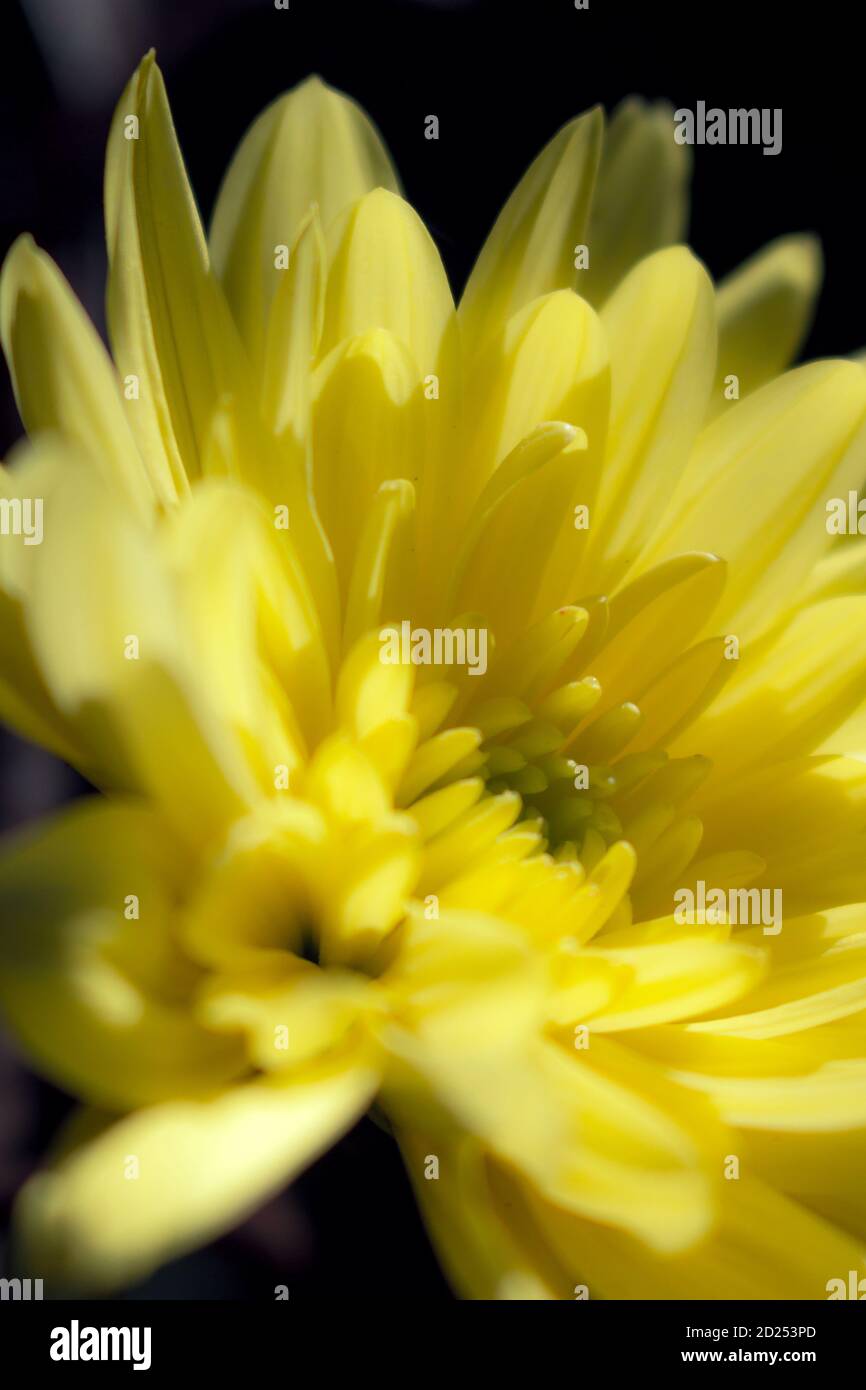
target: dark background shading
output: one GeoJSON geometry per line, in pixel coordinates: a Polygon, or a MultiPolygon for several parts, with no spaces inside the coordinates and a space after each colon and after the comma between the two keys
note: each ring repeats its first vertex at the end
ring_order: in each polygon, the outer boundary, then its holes
{"type": "MultiPolygon", "coordinates": [[[[156,46],[193,187],[208,221],[222,173],[248,124],[271,99],[314,70],[361,102],[380,128],[403,178],[406,194],[429,224],[457,293],[501,204],[534,155],[564,121],[596,101],[610,109],[631,91],[680,106],[782,107],[784,145],[779,157],[765,157],[758,146],[696,149],[690,242],[718,277],[767,241],[788,231],[818,232],[828,261],[825,290],[805,355],[843,355],[864,347],[863,74],[856,6],[836,0],[818,4],[728,0],[727,4],[590,0],[589,11],[575,11],[573,0],[346,0],[291,0],[287,13],[262,0],[3,0],[0,22],[0,254],[26,229],[53,255],[102,330],[105,265],[101,204],[103,155],[110,117],[123,86],[146,48],[156,46]],[[439,141],[423,138],[428,114],[440,117],[439,141]]],[[[398,1157],[388,1137],[367,1119],[287,1192],[226,1239],[160,1272],[138,1295],[170,1298],[271,1298],[275,1284],[288,1283],[292,1297],[448,1298],[398,1157]]],[[[5,1229],[12,1194],[45,1146],[70,1103],[60,1092],[33,1077],[0,1042],[0,1201],[5,1229]]],[[[0,829],[14,828],[87,789],[73,773],[8,734],[0,733],[0,829]]],[[[0,367],[0,448],[4,453],[21,432],[6,374],[0,367]]]]}

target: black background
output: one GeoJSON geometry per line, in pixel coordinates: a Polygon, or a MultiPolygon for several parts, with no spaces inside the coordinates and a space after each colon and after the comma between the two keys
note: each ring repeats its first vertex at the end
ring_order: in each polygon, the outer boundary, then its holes
{"type": "MultiPolygon", "coordinates": [[[[782,107],[784,148],[775,158],[755,146],[696,149],[690,243],[718,277],[777,234],[809,230],[820,234],[827,263],[825,290],[805,355],[844,355],[866,345],[864,318],[862,43],[851,3],[643,3],[591,0],[589,11],[577,11],[572,0],[480,0],[291,0],[288,12],[275,10],[272,0],[3,0],[0,98],[0,254],[26,229],[55,257],[101,329],[105,267],[101,206],[104,145],[114,103],[144,50],[156,46],[192,184],[207,222],[225,165],[248,124],[273,97],[314,71],[361,102],[383,132],[411,200],[431,228],[457,293],[501,204],[532,158],[563,122],[598,101],[610,109],[631,92],[685,106],[782,107]],[[425,116],[439,116],[440,140],[424,139],[425,116]]],[[[287,1193],[231,1237],[159,1274],[142,1292],[154,1297],[272,1297],[274,1284],[289,1283],[293,1296],[447,1298],[400,1165],[387,1137],[367,1120],[287,1193]]],[[[0,1200],[6,1205],[69,1103],[58,1092],[30,1079],[10,1053],[0,1055],[0,1200]]],[[[17,825],[82,791],[82,783],[47,757],[4,734],[0,826],[17,825]]],[[[21,434],[7,377],[0,368],[0,450],[21,434]]]]}

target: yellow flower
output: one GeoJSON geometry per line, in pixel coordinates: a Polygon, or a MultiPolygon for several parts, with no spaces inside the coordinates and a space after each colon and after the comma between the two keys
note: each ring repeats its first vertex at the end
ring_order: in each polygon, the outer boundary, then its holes
{"type": "Polygon", "coordinates": [[[804,334],[821,271],[809,239],[778,242],[716,293],[703,266],[681,245],[688,169],[665,109],[625,103],[604,135],[598,110],[569,124],[540,155],[499,217],[456,312],[434,244],[406,202],[377,133],[356,106],[314,79],[270,106],[244,139],[220,192],[208,250],[182,166],[160,74],[148,55],[121,99],[109,141],[106,182],[111,363],[55,266],[23,238],[3,269],[0,328],[29,442],[2,478],[7,531],[44,501],[44,537],[4,536],[0,548],[3,717],[71,762],[105,792],[16,840],[0,859],[0,1001],[37,1065],[85,1102],[48,1167],[23,1190],[16,1219],[24,1262],[55,1286],[116,1287],[228,1227],[312,1160],[375,1101],[394,1129],[454,1287],[479,1298],[668,1297],[824,1298],[828,1281],[862,1265],[866,1210],[859,1174],[866,1147],[863,546],[827,536],[825,502],[859,487],[866,460],[866,374],[856,363],[822,362],[782,374],[804,334]],[[701,918],[679,911],[690,893],[725,903],[701,918]]]}

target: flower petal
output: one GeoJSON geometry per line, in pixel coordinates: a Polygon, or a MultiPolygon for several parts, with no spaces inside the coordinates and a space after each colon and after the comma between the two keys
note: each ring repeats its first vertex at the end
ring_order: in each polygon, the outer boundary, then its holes
{"type": "MultiPolygon", "coordinates": [[[[453,355],[456,339],[456,324],[452,297],[438,251],[422,222],[407,202],[381,187],[363,197],[345,213],[328,237],[330,253],[325,314],[321,350],[323,356],[346,338],[384,327],[408,348],[422,377],[442,372],[442,362],[453,355]]],[[[453,368],[446,376],[450,395],[454,394],[456,384],[453,368]]]]}
{"type": "Polygon", "coordinates": [[[827,361],[795,369],[741,402],[703,431],[668,510],[641,562],[643,566],[688,549],[713,550],[727,560],[731,568],[726,592],[714,621],[741,635],[762,630],[799,599],[799,582],[832,544],[826,528],[826,501],[860,485],[866,466],[866,371],[852,363],[827,361]]]}
{"type": "Polygon", "coordinates": [[[504,1213],[496,1208],[490,1189],[483,1148],[468,1136],[434,1138],[407,1131],[398,1135],[402,1151],[424,1219],[456,1290],[468,1299],[518,1301],[555,1299],[564,1280],[541,1240],[527,1240],[527,1231],[516,1226],[513,1209],[504,1213]],[[437,1179],[426,1180],[426,1173],[431,1157],[438,1161],[437,1179]]]}
{"type": "Polygon", "coordinates": [[[819,242],[812,236],[791,236],[775,240],[725,279],[718,289],[719,352],[715,384],[710,400],[711,416],[730,408],[725,392],[726,380],[732,374],[738,378],[738,400],[783,373],[795,358],[809,328],[824,273],[819,242]]]}
{"type": "Polygon", "coordinates": [[[673,109],[662,101],[650,105],[639,98],[629,97],[616,109],[607,127],[601,163],[593,199],[588,236],[590,263],[586,272],[580,274],[578,290],[594,304],[603,304],[638,261],[655,251],[684,239],[688,213],[688,186],[691,170],[691,150],[673,140],[673,109]]]}
{"type": "Polygon", "coordinates": [[[364,528],[360,535],[349,586],[344,627],[344,648],[350,647],[363,635],[388,620],[400,621],[414,609],[415,553],[415,490],[410,482],[399,479],[381,482],[368,510],[364,528]]]}
{"type": "MultiPolygon", "coordinates": [[[[0,545],[0,715],[14,730],[82,769],[88,760],[69,722],[58,709],[49,692],[27,632],[25,614],[31,596],[38,547],[27,544],[22,537],[21,543],[0,545]]],[[[34,444],[26,442],[19,446],[9,468],[0,468],[0,499],[7,499],[13,508],[17,500],[23,508],[27,500],[43,502],[43,524],[52,517],[51,498],[56,486],[71,470],[85,467],[81,460],[54,437],[43,436],[34,444]]]]}
{"type": "Polygon", "coordinates": [[[565,126],[541,152],[509,198],[486,241],[468,281],[460,305],[461,334],[468,360],[516,313],[538,297],[563,288],[578,288],[574,261],[576,246],[584,241],[602,142],[604,113],[597,106],[565,126]]]}
{"type": "Polygon", "coordinates": [[[161,1264],[226,1231],[291,1180],[364,1112],[378,1084],[375,1071],[360,1057],[335,1067],[311,1069],[301,1080],[251,1082],[203,1102],[177,1100],[138,1111],[103,1127],[26,1185],[16,1206],[15,1227],[27,1267],[42,1274],[50,1287],[68,1286],[89,1292],[102,1292],[143,1279],[161,1264]]]}
{"type": "MultiPolygon", "coordinates": [[[[832,745],[834,733],[852,712],[863,705],[863,686],[860,654],[866,635],[866,596],[832,598],[799,611],[773,644],[746,645],[740,659],[740,669],[713,703],[668,749],[678,756],[699,753],[710,758],[714,766],[706,788],[742,775],[746,769],[770,762],[779,763],[832,745]]],[[[856,752],[860,749],[839,747],[838,752],[856,752]]]]}
{"type": "Polygon", "coordinates": [[[147,1104],[172,1097],[210,1094],[246,1068],[245,1060],[237,1044],[204,1031],[193,1019],[189,1000],[198,973],[183,960],[173,938],[174,906],[189,868],[166,826],[141,806],[92,799],[8,845],[0,862],[0,995],[8,1022],[52,1079],[94,1104],[115,1108],[147,1104]],[[137,916],[127,916],[133,901],[137,916]]]}
{"type": "Polygon", "coordinates": [[[223,721],[239,731],[247,748],[261,747],[261,771],[269,790],[273,785],[274,766],[285,763],[290,769],[330,726],[331,701],[330,673],[312,596],[288,535],[280,539],[258,497],[235,484],[213,480],[199,485],[190,500],[170,517],[166,531],[166,554],[178,583],[179,616],[186,624],[193,663],[223,721]]]}
{"type": "Polygon", "coordinates": [[[232,319],[218,283],[209,266],[206,244],[176,138],[162,77],[151,53],[146,56],[121,97],[112,124],[106,160],[105,201],[109,270],[107,305],[110,334],[119,372],[137,378],[139,398],[128,400],[127,417],[144,458],[164,461],[160,471],[165,477],[163,501],[187,492],[188,478],[198,476],[213,409],[223,393],[251,395],[247,367],[232,319]]]}
{"type": "MultiPolygon", "coordinates": [[[[805,756],[783,763],[759,764],[733,779],[724,777],[699,790],[692,803],[704,826],[703,852],[714,858],[744,844],[761,857],[762,868],[754,880],[754,886],[781,890],[786,919],[831,907],[866,900],[866,859],[863,826],[866,815],[866,765],[860,758],[805,756]]],[[[681,883],[689,887],[691,875],[681,883]]]]}
{"type": "MultiPolygon", "coordinates": [[[[610,397],[610,380],[607,348],[599,319],[592,309],[572,291],[562,290],[537,299],[513,316],[487,347],[475,370],[473,389],[479,403],[474,407],[462,453],[460,517],[507,457],[528,436],[546,422],[563,422],[582,429],[590,467],[580,499],[590,506],[595,498],[598,474],[604,452],[610,397]]],[[[572,513],[559,519],[568,522],[575,543],[580,539],[572,513]]]]}
{"type": "MultiPolygon", "coordinates": [[[[610,427],[600,496],[591,526],[585,573],[593,588],[605,591],[624,575],[654,530],[657,518],[685,466],[704,415],[712,378],[715,353],[715,314],[712,284],[704,268],[685,247],[673,247],[646,258],[629,274],[606,304],[601,317],[610,352],[612,391],[610,427]]],[[[716,550],[716,546],[693,544],[679,549],[716,550]]]]}
{"type": "Polygon", "coordinates": [[[104,783],[144,791],[161,804],[181,835],[208,836],[257,796],[257,789],[247,749],[221,716],[193,660],[189,632],[182,619],[176,578],[170,572],[155,536],[144,531],[94,480],[71,475],[58,484],[51,501],[57,523],[47,526],[43,544],[36,548],[32,588],[26,615],[29,635],[48,689],[104,783]]]}
{"type": "Polygon", "coordinates": [[[399,193],[399,182],[384,145],[371,121],[355,102],[314,76],[276,100],[256,119],[243,138],[226,173],[214,210],[210,236],[211,256],[253,363],[262,364],[270,309],[280,279],[274,268],[274,256],[277,246],[291,247],[311,204],[317,204],[325,230],[347,206],[378,187],[399,193]]]}
{"type": "Polygon", "coordinates": [[[159,478],[150,479],[133,440],[122,405],[117,374],[97,334],[56,265],[26,236],[19,237],[7,256],[0,281],[0,330],[21,416],[28,433],[55,432],[75,446],[108,484],[115,486],[145,516],[152,507],[151,483],[159,484],[159,478]]]}
{"type": "MultiPolygon", "coordinates": [[[[348,597],[352,574],[364,529],[382,483],[403,478],[417,487],[424,466],[425,403],[416,365],[403,343],[386,329],[377,328],[345,340],[321,363],[315,378],[313,491],[335,558],[344,607],[348,597]]],[[[409,616],[409,609],[388,617],[409,616]]]]}
{"type": "Polygon", "coordinates": [[[705,1239],[686,1252],[659,1259],[656,1253],[626,1234],[580,1220],[551,1205],[540,1203],[530,1194],[529,1202],[556,1257],[599,1296],[614,1299],[706,1300],[723,1299],[770,1300],[825,1300],[827,1279],[836,1275],[846,1278],[849,1268],[863,1269],[864,1249],[843,1231],[782,1196],[765,1183],[743,1178],[726,1185],[725,1200],[720,1203],[718,1221],[705,1239]]]}

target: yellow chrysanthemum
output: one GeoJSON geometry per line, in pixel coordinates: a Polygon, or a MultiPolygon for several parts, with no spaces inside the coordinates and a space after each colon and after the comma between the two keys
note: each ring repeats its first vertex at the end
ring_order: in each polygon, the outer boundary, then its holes
{"type": "Polygon", "coordinates": [[[780,375],[802,340],[820,273],[809,239],[778,242],[716,293],[703,266],[681,245],[688,169],[665,110],[626,102],[605,136],[597,110],[566,126],[535,162],[500,216],[456,312],[435,246],[405,201],[377,132],[352,102],[312,80],[278,101],[250,129],[224,181],[207,249],[184,172],[159,71],[148,56],[122,97],[110,137],[106,181],[111,362],[54,265],[25,238],[14,246],[2,276],[2,336],[30,442],[3,477],[6,518],[44,499],[43,543],[3,537],[0,707],[9,723],[70,761],[105,792],[18,839],[0,860],[0,1000],[37,1064],[86,1103],[49,1167],[24,1189],[17,1213],[22,1259],[51,1286],[116,1287],[229,1226],[308,1163],[375,1101],[393,1128],[455,1288],[474,1298],[671,1297],[824,1298],[827,1281],[862,1267],[866,1208],[858,1171],[866,1145],[866,898],[862,544],[827,537],[825,502],[859,487],[866,463],[866,373],[857,363],[821,362],[780,375]],[[681,922],[674,895],[697,889],[781,892],[784,923],[681,922]],[[487,643],[474,667],[383,662],[383,638],[402,627],[487,643]]]}

